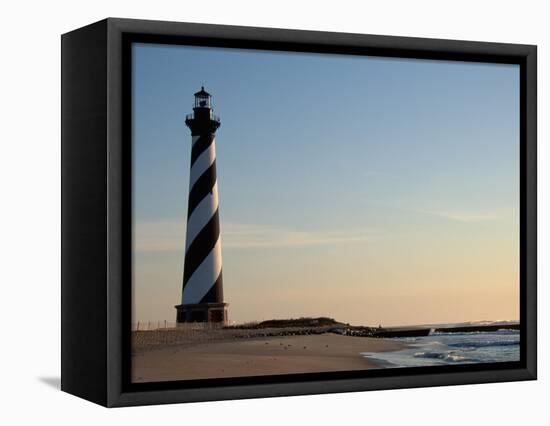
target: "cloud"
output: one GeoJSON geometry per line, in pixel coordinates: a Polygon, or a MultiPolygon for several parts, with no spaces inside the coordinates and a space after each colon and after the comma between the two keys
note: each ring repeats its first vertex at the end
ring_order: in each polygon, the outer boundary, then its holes
{"type": "MultiPolygon", "coordinates": [[[[366,241],[375,236],[373,231],[362,229],[300,231],[282,228],[252,224],[222,223],[221,228],[223,249],[257,249],[295,247],[326,246],[332,245],[349,244],[366,241]]],[[[134,249],[138,252],[149,252],[184,251],[185,243],[185,223],[178,221],[160,221],[156,222],[137,222],[134,229],[134,249]]]]}
{"type": "Polygon", "coordinates": [[[473,223],[478,222],[493,221],[498,219],[501,216],[495,212],[483,211],[441,211],[420,211],[423,213],[436,216],[445,218],[454,221],[466,223],[473,223]]]}
{"type": "MultiPolygon", "coordinates": [[[[516,206],[510,205],[503,205],[486,208],[472,208],[457,206],[459,208],[446,208],[443,206],[432,205],[426,207],[407,200],[376,200],[379,210],[379,217],[384,217],[382,213],[386,213],[388,217],[396,217],[400,218],[400,214],[394,214],[397,212],[408,215],[408,221],[417,218],[421,218],[422,220],[439,218],[454,222],[467,223],[476,223],[494,221],[499,221],[514,218],[517,214],[517,210],[516,206]]],[[[374,199],[369,201],[374,204],[374,199]]]]}
{"type": "Polygon", "coordinates": [[[133,240],[134,250],[138,252],[149,252],[184,251],[185,245],[185,220],[179,221],[171,220],[172,221],[137,222],[134,227],[133,240]]]}
{"type": "Polygon", "coordinates": [[[365,241],[371,238],[374,232],[362,229],[358,230],[326,230],[300,231],[266,226],[235,224],[226,224],[222,230],[224,240],[223,244],[225,248],[268,248],[291,247],[301,247],[327,245],[347,244],[365,241]]]}

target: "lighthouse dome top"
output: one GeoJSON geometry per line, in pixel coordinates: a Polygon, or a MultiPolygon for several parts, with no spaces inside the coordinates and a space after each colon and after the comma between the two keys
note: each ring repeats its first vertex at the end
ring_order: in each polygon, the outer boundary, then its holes
{"type": "Polygon", "coordinates": [[[201,86],[201,90],[195,93],[194,96],[197,97],[207,97],[212,96],[207,92],[205,91],[204,86],[201,86]]]}
{"type": "Polygon", "coordinates": [[[198,108],[211,108],[211,95],[207,92],[204,90],[204,86],[202,86],[200,91],[199,91],[194,94],[195,100],[195,107],[198,108]]]}

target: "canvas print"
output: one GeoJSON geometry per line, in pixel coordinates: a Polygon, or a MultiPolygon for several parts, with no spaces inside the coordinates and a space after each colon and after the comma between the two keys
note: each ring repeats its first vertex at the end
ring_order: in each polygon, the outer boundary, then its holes
{"type": "Polygon", "coordinates": [[[498,363],[519,360],[519,174],[520,78],[518,65],[139,43],[131,44],[132,89],[132,382],[136,383],[498,363]]]}

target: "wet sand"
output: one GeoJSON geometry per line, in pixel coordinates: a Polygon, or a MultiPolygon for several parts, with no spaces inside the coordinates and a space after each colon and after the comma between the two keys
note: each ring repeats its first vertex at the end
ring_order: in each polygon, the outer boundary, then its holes
{"type": "Polygon", "coordinates": [[[166,346],[158,346],[143,347],[132,355],[132,381],[137,382],[145,382],[268,375],[360,370],[383,367],[383,366],[361,356],[361,352],[377,352],[397,350],[404,348],[403,343],[377,338],[344,336],[331,333],[305,335],[257,337],[246,339],[232,339],[207,342],[202,341],[166,346]]]}

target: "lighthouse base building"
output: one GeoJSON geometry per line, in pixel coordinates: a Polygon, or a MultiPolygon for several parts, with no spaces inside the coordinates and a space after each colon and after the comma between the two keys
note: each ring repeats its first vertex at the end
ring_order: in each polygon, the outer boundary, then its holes
{"type": "Polygon", "coordinates": [[[218,190],[216,170],[215,132],[221,124],[219,118],[212,114],[211,96],[203,88],[195,94],[195,105],[192,113],[187,116],[185,122],[191,131],[192,142],[185,255],[181,304],[176,306],[177,314],[177,323],[214,323],[222,325],[228,323],[228,304],[223,301],[222,259],[218,201],[218,190]]]}
{"type": "Polygon", "coordinates": [[[224,325],[228,324],[228,303],[220,303],[189,304],[176,305],[177,313],[177,322],[180,323],[199,322],[220,323],[224,325]]]}

